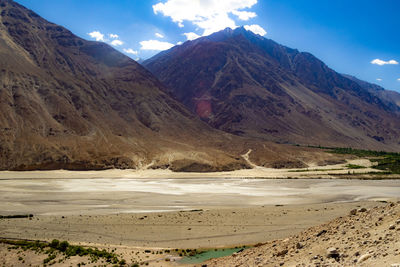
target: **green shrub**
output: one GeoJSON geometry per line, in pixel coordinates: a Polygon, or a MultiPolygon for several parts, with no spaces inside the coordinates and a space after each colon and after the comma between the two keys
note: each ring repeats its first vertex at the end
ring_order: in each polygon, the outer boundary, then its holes
{"type": "Polygon", "coordinates": [[[62,252],[65,252],[69,246],[69,243],[66,241],[62,241],[60,244],[59,242],[58,249],[59,250],[62,252]]]}
{"type": "Polygon", "coordinates": [[[55,239],[53,239],[50,244],[50,247],[56,249],[58,248],[60,243],[59,240],[55,239]]]}
{"type": "Polygon", "coordinates": [[[353,164],[346,164],[348,165],[344,166],[350,169],[362,169],[366,167],[362,166],[353,164]]]}

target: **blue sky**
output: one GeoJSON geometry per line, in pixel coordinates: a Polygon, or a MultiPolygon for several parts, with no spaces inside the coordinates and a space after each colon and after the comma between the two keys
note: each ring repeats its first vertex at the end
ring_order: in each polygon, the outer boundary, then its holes
{"type": "Polygon", "coordinates": [[[400,1],[394,0],[278,0],[112,0],[15,0],[19,3],[33,10],[46,19],[67,28],[80,37],[90,40],[102,40],[113,45],[117,49],[133,58],[147,58],[175,44],[210,33],[229,26],[233,27],[245,25],[249,28],[265,37],[287,46],[312,53],[336,71],[356,76],[364,80],[378,84],[388,89],[400,91],[400,20],[398,16],[400,9],[400,1]]]}

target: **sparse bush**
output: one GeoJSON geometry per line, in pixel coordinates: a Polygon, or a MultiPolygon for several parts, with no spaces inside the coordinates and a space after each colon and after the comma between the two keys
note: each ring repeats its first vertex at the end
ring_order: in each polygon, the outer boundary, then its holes
{"type": "Polygon", "coordinates": [[[54,238],[50,244],[50,247],[56,249],[58,248],[60,243],[59,240],[55,239],[54,238]]]}
{"type": "Polygon", "coordinates": [[[70,244],[66,241],[61,241],[63,242],[59,243],[58,249],[62,252],[65,252],[69,245],[70,244]]]}
{"type": "Polygon", "coordinates": [[[44,250],[42,249],[49,248],[44,252],[49,255],[42,263],[46,264],[56,258],[56,252],[57,250],[63,253],[68,257],[75,256],[84,256],[89,255],[92,261],[96,261],[100,258],[104,258],[108,262],[115,264],[119,264],[122,266],[124,262],[126,263],[123,259],[119,260],[117,255],[115,253],[109,252],[103,249],[101,251],[97,249],[87,248],[80,246],[71,245],[66,241],[59,242],[59,241],[55,239],[49,243],[38,241],[33,241],[17,240],[19,241],[4,239],[0,239],[0,243],[8,244],[14,246],[9,249],[15,248],[16,249],[20,248],[24,250],[28,249],[33,250],[38,252],[44,250]]]}
{"type": "Polygon", "coordinates": [[[350,169],[361,169],[366,167],[358,165],[352,164],[347,164],[346,167],[350,169]]]}

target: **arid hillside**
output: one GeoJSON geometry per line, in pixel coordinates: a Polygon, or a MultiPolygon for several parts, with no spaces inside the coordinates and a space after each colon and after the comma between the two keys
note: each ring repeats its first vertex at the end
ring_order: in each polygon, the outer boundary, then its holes
{"type": "Polygon", "coordinates": [[[158,160],[164,164],[181,157],[190,158],[186,153],[196,149],[200,158],[231,163],[233,168],[243,164],[229,155],[220,151],[209,154],[205,152],[206,140],[225,141],[225,137],[197,119],[181,105],[159,90],[162,86],[154,76],[134,61],[118,52],[104,43],[84,41],[62,27],[48,22],[29,10],[11,1],[2,0],[0,7],[0,72],[0,108],[0,169],[65,168],[77,169],[115,167],[139,167],[158,160]]]}
{"type": "Polygon", "coordinates": [[[143,64],[166,85],[169,93],[213,127],[236,135],[284,143],[345,147],[349,146],[357,148],[381,150],[399,150],[400,108],[397,98],[399,94],[381,89],[377,90],[373,85],[360,81],[356,81],[338,73],[331,69],[313,55],[283,46],[271,40],[262,37],[240,27],[234,30],[228,28],[222,31],[174,47],[147,60],[143,64]]]}
{"type": "Polygon", "coordinates": [[[370,209],[362,208],[352,210],[348,216],[338,218],[326,224],[315,227],[286,239],[273,241],[228,257],[210,261],[206,266],[397,266],[400,262],[400,207],[399,203],[391,203],[383,207],[378,207],[370,209]]]}
{"type": "Polygon", "coordinates": [[[162,84],[148,71],[133,60],[104,43],[83,40],[61,26],[50,23],[33,12],[10,0],[0,0],[0,169],[19,170],[42,169],[85,169],[161,167],[184,171],[230,170],[250,167],[241,155],[252,149],[252,156],[261,164],[273,166],[276,161],[279,166],[304,164],[308,161],[321,160],[322,151],[309,153],[304,149],[237,137],[212,128],[167,94],[162,84]]]}

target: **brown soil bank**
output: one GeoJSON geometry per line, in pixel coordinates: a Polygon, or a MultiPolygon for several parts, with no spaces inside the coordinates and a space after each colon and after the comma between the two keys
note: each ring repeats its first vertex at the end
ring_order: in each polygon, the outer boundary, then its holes
{"type": "Polygon", "coordinates": [[[258,247],[241,252],[228,257],[212,260],[206,266],[397,266],[400,262],[400,202],[387,204],[383,207],[377,207],[370,209],[364,209],[352,210],[348,216],[338,218],[326,224],[311,228],[301,233],[286,239],[268,242],[258,247]]]}

